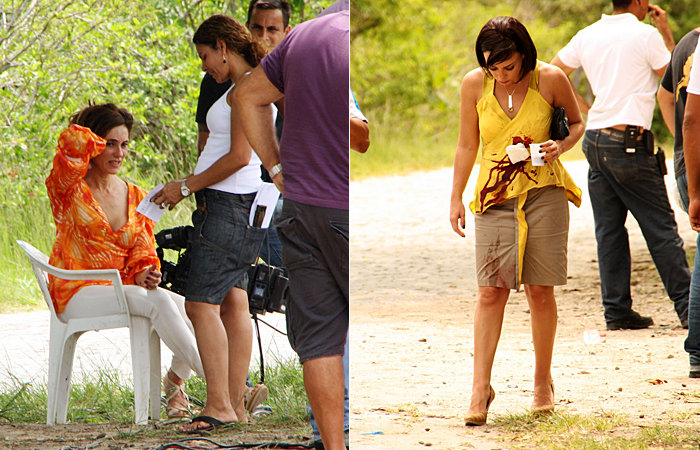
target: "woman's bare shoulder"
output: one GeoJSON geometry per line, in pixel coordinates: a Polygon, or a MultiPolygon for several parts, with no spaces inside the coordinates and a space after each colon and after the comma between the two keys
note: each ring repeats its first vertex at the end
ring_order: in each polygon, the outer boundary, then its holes
{"type": "Polygon", "coordinates": [[[481,98],[484,76],[484,72],[480,67],[467,73],[462,81],[461,92],[462,98],[471,98],[476,103],[481,98]]]}
{"type": "Polygon", "coordinates": [[[476,88],[481,89],[483,82],[484,76],[484,72],[481,68],[477,68],[467,73],[463,79],[462,83],[462,87],[476,88]]]}

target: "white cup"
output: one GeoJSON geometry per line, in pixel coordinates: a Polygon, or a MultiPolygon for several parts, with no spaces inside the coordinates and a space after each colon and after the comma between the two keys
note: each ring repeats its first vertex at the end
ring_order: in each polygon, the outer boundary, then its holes
{"type": "Polygon", "coordinates": [[[544,166],[545,163],[544,158],[544,153],[540,151],[541,144],[537,143],[531,143],[529,146],[530,149],[532,165],[535,166],[544,166]]]}

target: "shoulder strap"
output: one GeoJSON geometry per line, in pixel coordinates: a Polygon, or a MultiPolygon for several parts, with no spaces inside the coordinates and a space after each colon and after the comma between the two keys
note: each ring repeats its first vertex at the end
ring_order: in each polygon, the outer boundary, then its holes
{"type": "Polygon", "coordinates": [[[489,75],[485,72],[484,73],[482,87],[482,98],[484,98],[488,95],[492,93],[494,88],[494,78],[489,75]]]}
{"type": "Polygon", "coordinates": [[[530,77],[529,83],[529,87],[539,92],[539,61],[537,61],[535,66],[530,77]]]}

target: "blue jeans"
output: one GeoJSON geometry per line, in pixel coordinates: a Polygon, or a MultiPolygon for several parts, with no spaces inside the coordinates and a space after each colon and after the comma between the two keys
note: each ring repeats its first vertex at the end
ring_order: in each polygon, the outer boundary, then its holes
{"type": "MultiPolygon", "coordinates": [[[[344,380],[344,430],[349,431],[349,336],[346,341],[344,354],[342,360],[343,364],[344,380]]],[[[314,440],[320,440],[320,433],[311,407],[309,405],[308,409],[313,432],[314,440]]]]}
{"type": "MultiPolygon", "coordinates": [[[[696,248],[694,266],[691,279],[689,304],[688,313],[688,335],[685,341],[684,347],[690,358],[690,365],[700,370],[700,253],[696,248]]],[[[687,212],[689,203],[687,177],[687,173],[684,173],[676,179],[683,210],[687,212]]],[[[697,241],[697,245],[700,246],[700,234],[698,234],[697,241]]]]}
{"type": "Polygon", "coordinates": [[[283,268],[283,264],[281,256],[282,252],[281,244],[279,240],[276,227],[274,225],[274,220],[279,214],[282,208],[284,198],[280,197],[276,205],[273,217],[263,241],[260,253],[260,257],[268,264],[276,267],[283,268]]]}
{"type": "Polygon", "coordinates": [[[586,130],[582,149],[589,163],[588,184],[594,217],[602,298],[607,322],[626,318],[632,309],[630,286],[631,261],[628,234],[625,225],[628,211],[632,213],[640,227],[651,255],[667,292],[673,302],[678,317],[683,320],[687,317],[690,282],[690,272],[684,251],[657,158],[651,154],[653,149],[646,150],[644,141],[637,141],[635,153],[626,153],[623,140],[604,134],[599,130],[586,130]]]}

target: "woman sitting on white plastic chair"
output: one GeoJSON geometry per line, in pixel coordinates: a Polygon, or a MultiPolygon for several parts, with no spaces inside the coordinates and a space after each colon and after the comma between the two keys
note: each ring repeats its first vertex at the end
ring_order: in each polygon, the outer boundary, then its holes
{"type": "MultiPolygon", "coordinates": [[[[45,181],[56,226],[56,237],[49,263],[66,270],[116,269],[120,271],[130,314],[149,317],[159,336],[174,353],[171,368],[163,381],[167,400],[166,414],[171,418],[192,415],[183,386],[193,370],[205,378],[191,323],[184,311],[184,297],[157,287],[161,280],[153,233],[154,222],[137,212],[136,207],[147,194],[144,190],[120,179],[117,175],[129,150],[129,137],[133,120],[129,112],[112,104],[89,105],[69,119],[71,124],[60,136],[51,174],[45,181]]],[[[49,288],[57,313],[63,318],[81,318],[120,312],[114,289],[106,280],[64,280],[49,276],[49,288]]]]}

